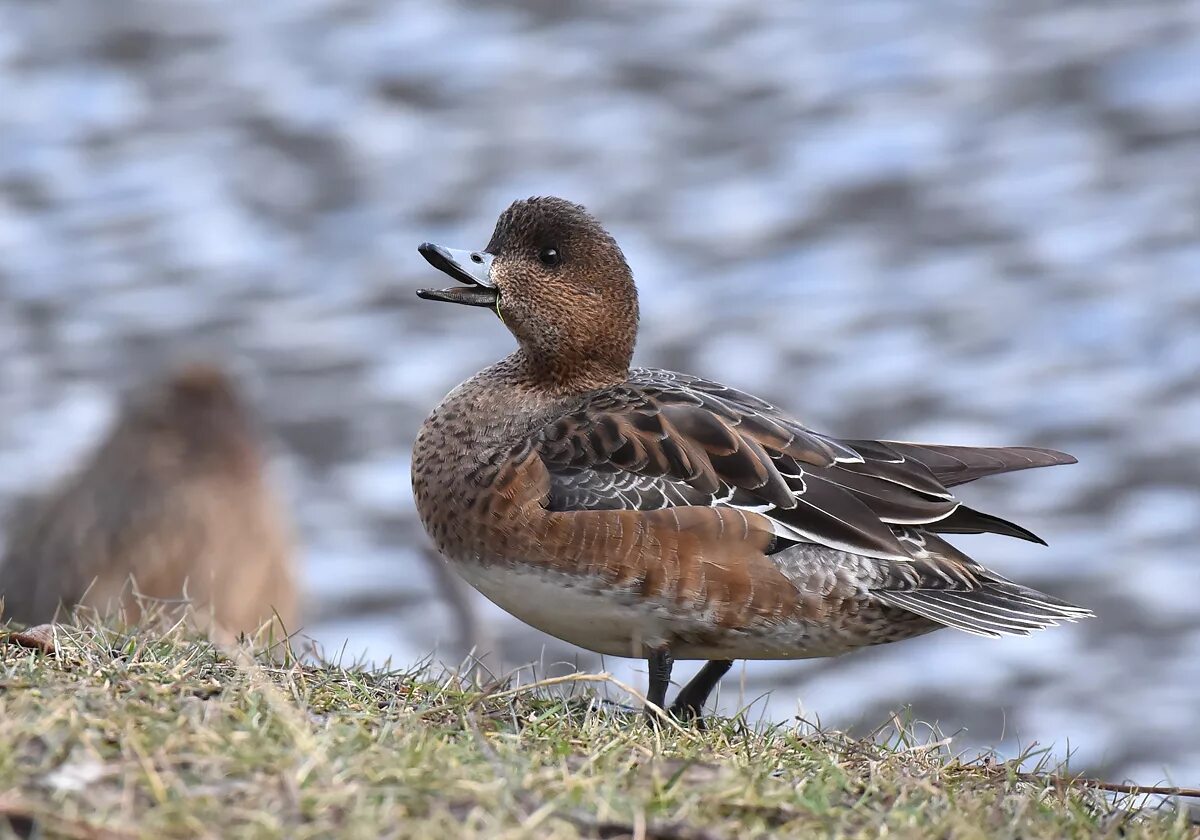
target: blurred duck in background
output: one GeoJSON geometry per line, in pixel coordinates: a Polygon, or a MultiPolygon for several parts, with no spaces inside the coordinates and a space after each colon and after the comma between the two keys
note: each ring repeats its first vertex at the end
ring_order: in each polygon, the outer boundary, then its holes
{"type": "Polygon", "coordinates": [[[11,527],[11,539],[0,572],[3,618],[29,624],[48,622],[79,606],[135,624],[151,613],[173,622],[185,614],[218,642],[259,631],[277,620],[285,631],[295,631],[298,607],[290,523],[265,474],[265,460],[253,419],[227,375],[210,365],[190,365],[132,392],[109,434],[79,470],[48,495],[24,507],[11,527]]]}

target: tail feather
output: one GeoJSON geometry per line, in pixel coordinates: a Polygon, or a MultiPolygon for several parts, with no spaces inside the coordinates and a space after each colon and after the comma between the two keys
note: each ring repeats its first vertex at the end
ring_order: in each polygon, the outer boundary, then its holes
{"type": "Polygon", "coordinates": [[[988,569],[987,576],[988,588],[984,591],[994,593],[1007,601],[1025,603],[1050,609],[1057,613],[1069,613],[1079,618],[1094,617],[1094,613],[1089,609],[1072,604],[1066,601],[1014,582],[988,569]]]}
{"type": "Polygon", "coordinates": [[[966,590],[928,589],[894,590],[876,590],[871,593],[886,604],[900,608],[953,628],[977,635],[992,637],[1007,635],[1028,635],[1034,631],[1092,616],[1091,611],[996,576],[983,579],[978,589],[966,590]]]}
{"type": "Polygon", "coordinates": [[[948,627],[976,635],[993,638],[1005,635],[1028,635],[1031,631],[1026,628],[993,622],[966,615],[953,608],[946,608],[940,603],[940,599],[928,597],[931,593],[913,591],[911,592],[896,592],[876,593],[879,599],[890,606],[901,608],[948,627]]]}

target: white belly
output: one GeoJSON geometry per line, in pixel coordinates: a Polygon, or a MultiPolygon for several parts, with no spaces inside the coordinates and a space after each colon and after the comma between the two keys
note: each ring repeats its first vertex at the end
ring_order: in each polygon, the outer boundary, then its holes
{"type": "Polygon", "coordinates": [[[558,573],[516,569],[512,567],[454,564],[457,571],[487,598],[510,614],[541,631],[575,645],[601,654],[628,657],[644,657],[647,648],[663,644],[669,637],[663,620],[667,617],[651,606],[634,603],[600,587],[602,582],[581,580],[558,573]]]}
{"type": "Polygon", "coordinates": [[[603,655],[642,658],[653,648],[669,644],[675,659],[799,659],[835,655],[859,646],[832,629],[801,622],[790,622],[746,630],[721,630],[703,611],[684,616],[658,603],[634,600],[634,595],[613,591],[610,585],[599,579],[589,580],[552,572],[510,566],[457,563],[453,566],[468,582],[499,607],[532,627],[569,643],[603,655]]]}

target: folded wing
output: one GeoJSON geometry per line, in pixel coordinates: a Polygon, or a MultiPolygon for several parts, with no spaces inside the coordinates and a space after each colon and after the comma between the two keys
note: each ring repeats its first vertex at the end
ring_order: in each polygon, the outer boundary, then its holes
{"type": "Polygon", "coordinates": [[[552,479],[547,504],[551,510],[647,510],[684,506],[728,506],[758,513],[770,520],[780,547],[797,542],[810,542],[879,559],[910,559],[910,551],[895,535],[896,526],[918,526],[947,533],[997,533],[1037,541],[1037,536],[1012,523],[962,506],[947,487],[999,472],[1074,461],[1062,453],[1030,448],[990,449],[837,439],[814,432],[761,399],[710,381],[659,370],[634,370],[626,384],[595,393],[546,427],[535,445],[552,479]]]}

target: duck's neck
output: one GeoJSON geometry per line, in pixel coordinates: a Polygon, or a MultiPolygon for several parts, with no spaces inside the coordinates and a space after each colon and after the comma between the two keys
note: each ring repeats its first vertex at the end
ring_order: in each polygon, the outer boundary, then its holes
{"type": "Polygon", "coordinates": [[[540,354],[521,347],[501,363],[511,370],[516,380],[522,385],[554,397],[568,397],[618,385],[628,378],[630,366],[628,357],[613,359],[604,354],[567,356],[540,354]]]}
{"type": "Polygon", "coordinates": [[[465,451],[490,452],[497,448],[504,448],[544,424],[570,410],[589,392],[619,384],[627,379],[628,370],[578,368],[574,376],[562,377],[559,371],[548,371],[521,349],[481,371],[448,394],[424,425],[419,439],[430,437],[441,441],[432,448],[441,450],[446,443],[443,427],[454,418],[469,418],[453,430],[454,446],[465,451]]]}

